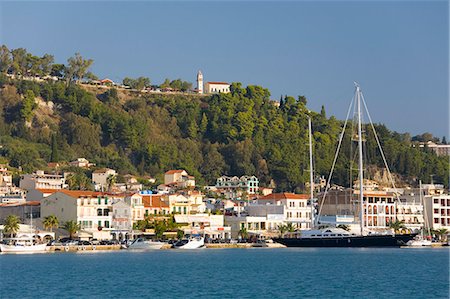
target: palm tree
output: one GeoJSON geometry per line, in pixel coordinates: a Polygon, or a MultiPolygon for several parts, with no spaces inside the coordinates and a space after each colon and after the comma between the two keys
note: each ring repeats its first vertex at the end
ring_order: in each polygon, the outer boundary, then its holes
{"type": "Polygon", "coordinates": [[[283,237],[287,230],[288,229],[286,225],[282,224],[284,225],[278,225],[278,227],[277,228],[280,234],[280,237],[283,237]]]}
{"type": "Polygon", "coordinates": [[[296,231],[296,229],[294,225],[292,224],[294,223],[288,223],[286,226],[286,231],[290,233],[290,235],[296,231]]]}
{"type": "Polygon", "coordinates": [[[439,229],[434,231],[434,232],[438,237],[439,241],[444,242],[447,240],[447,235],[449,231],[447,229],[443,228],[439,229]]]}
{"type": "Polygon", "coordinates": [[[11,236],[16,234],[20,228],[20,220],[18,216],[14,215],[10,215],[6,218],[4,228],[4,232],[10,235],[11,238],[11,236]]]}
{"type": "Polygon", "coordinates": [[[243,227],[239,232],[239,236],[240,235],[242,239],[248,239],[248,234],[249,236],[247,229],[243,227]]]}
{"type": "Polygon", "coordinates": [[[398,220],[397,218],[397,220],[389,222],[389,228],[395,229],[394,230],[396,234],[402,229],[405,229],[406,227],[404,223],[404,220],[398,220]]]}
{"type": "Polygon", "coordinates": [[[116,182],[116,175],[111,174],[107,177],[106,182],[107,180],[108,191],[111,191],[111,189],[116,182]]]}
{"type": "Polygon", "coordinates": [[[59,221],[58,218],[54,215],[50,215],[46,217],[45,216],[43,223],[43,224],[46,229],[50,229],[51,233],[54,226],[56,229],[59,225],[59,221]]]}
{"type": "Polygon", "coordinates": [[[69,234],[71,239],[73,239],[74,235],[81,229],[80,225],[75,221],[71,220],[64,223],[63,229],[65,229],[69,234]]]}

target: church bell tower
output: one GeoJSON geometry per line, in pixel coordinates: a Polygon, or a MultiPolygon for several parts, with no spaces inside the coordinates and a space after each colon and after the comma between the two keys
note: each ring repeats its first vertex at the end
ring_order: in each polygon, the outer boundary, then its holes
{"type": "Polygon", "coordinates": [[[201,71],[199,69],[197,76],[197,91],[199,94],[203,94],[203,76],[201,71]]]}

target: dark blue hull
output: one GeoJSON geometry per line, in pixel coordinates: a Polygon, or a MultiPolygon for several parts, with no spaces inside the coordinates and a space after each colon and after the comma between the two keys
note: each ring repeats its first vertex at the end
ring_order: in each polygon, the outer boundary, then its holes
{"type": "Polygon", "coordinates": [[[358,236],[327,238],[274,238],[273,240],[288,247],[398,247],[406,245],[408,241],[413,239],[418,234],[403,234],[399,235],[378,235],[358,236]]]}

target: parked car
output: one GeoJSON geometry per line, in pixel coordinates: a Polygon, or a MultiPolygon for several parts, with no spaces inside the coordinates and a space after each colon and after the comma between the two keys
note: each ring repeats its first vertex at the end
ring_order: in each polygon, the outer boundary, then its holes
{"type": "Polygon", "coordinates": [[[92,245],[92,243],[88,241],[83,240],[85,241],[83,241],[79,240],[77,245],[82,246],[83,245],[87,246],[85,245],[92,245]]]}

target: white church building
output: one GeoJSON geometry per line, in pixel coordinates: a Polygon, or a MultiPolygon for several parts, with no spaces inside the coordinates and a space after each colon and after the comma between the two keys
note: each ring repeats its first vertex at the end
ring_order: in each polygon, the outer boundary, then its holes
{"type": "Polygon", "coordinates": [[[204,94],[204,93],[208,94],[217,93],[229,93],[230,91],[230,84],[226,82],[208,82],[204,83],[203,79],[203,75],[201,71],[198,71],[197,78],[197,92],[200,94],[204,94]]]}

